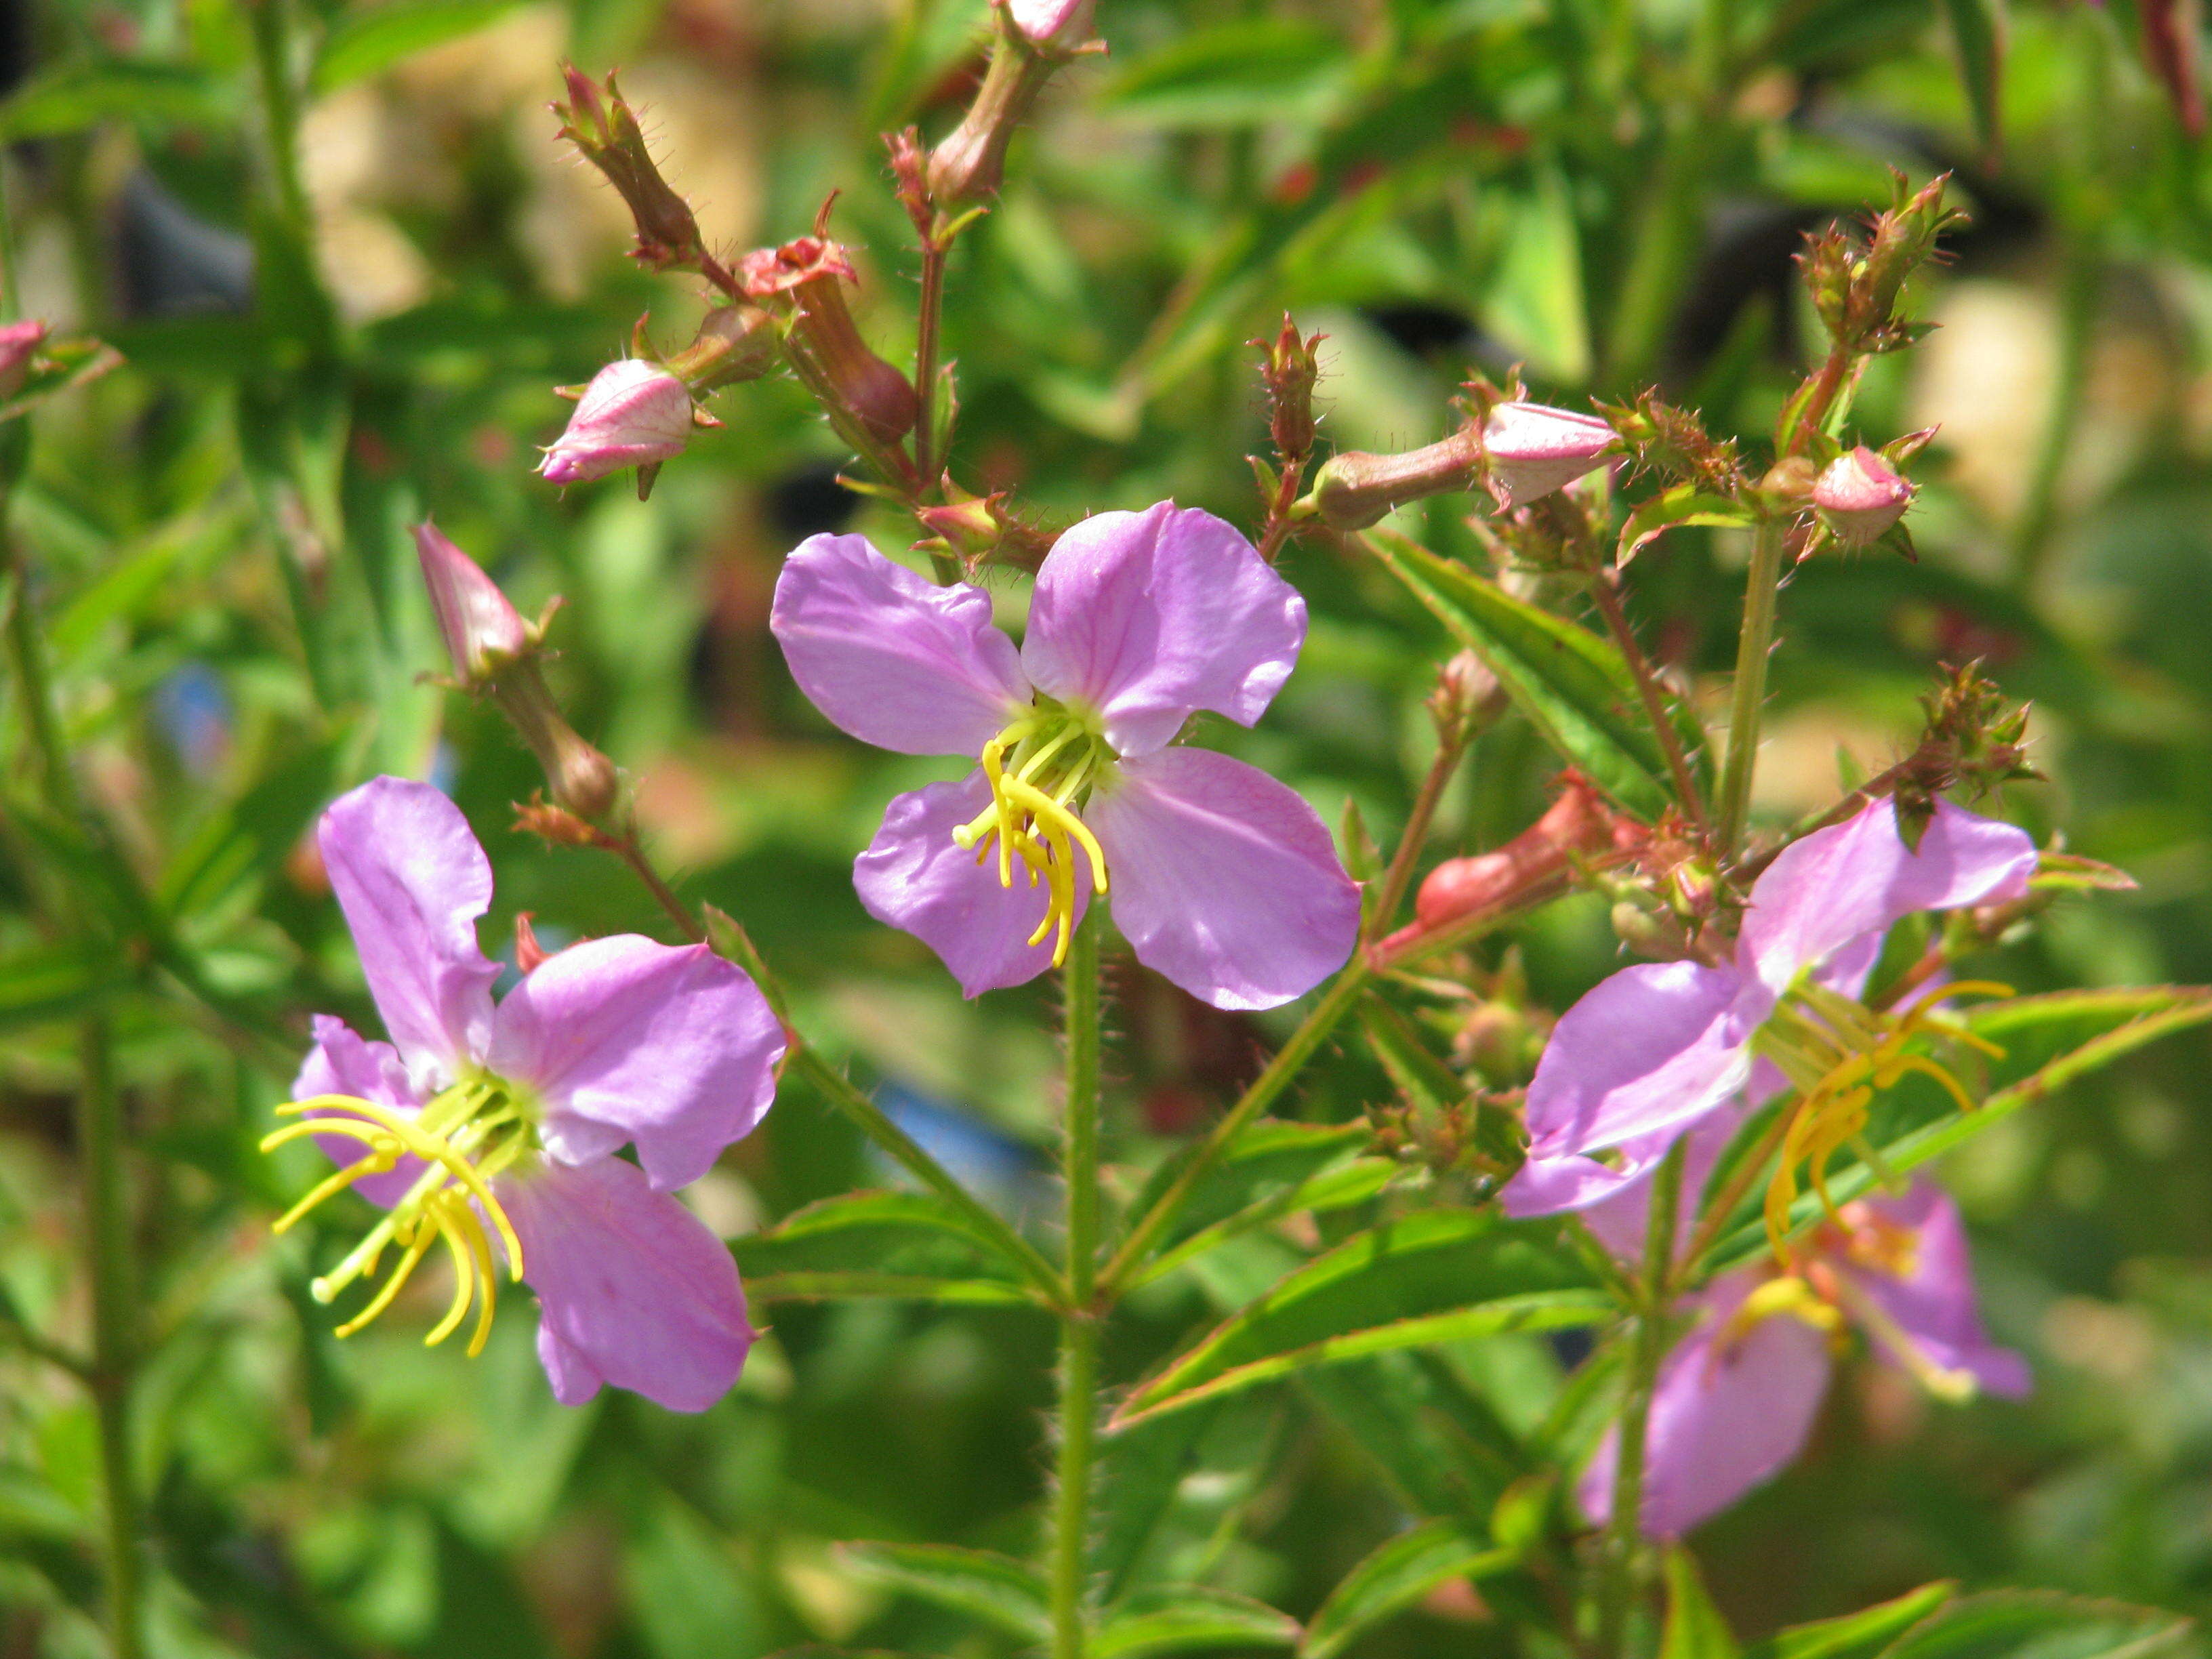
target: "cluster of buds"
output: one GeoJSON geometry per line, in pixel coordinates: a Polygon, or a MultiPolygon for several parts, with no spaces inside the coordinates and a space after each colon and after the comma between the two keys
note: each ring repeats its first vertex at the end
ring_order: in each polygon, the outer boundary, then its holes
{"type": "Polygon", "coordinates": [[[1722,878],[1702,838],[1690,834],[1670,811],[1638,854],[1634,870],[1625,878],[1601,875],[1595,884],[1614,899],[1610,919],[1616,935],[1626,947],[1653,961],[1711,960],[1726,947],[1719,943],[1733,933],[1739,901],[1722,878]]]}
{"type": "Polygon", "coordinates": [[[1892,205],[1872,220],[1863,245],[1837,225],[1812,238],[1799,259],[1814,306],[1838,349],[1857,356],[1899,350],[1924,337],[1929,325],[1903,320],[1896,313],[1905,281],[1923,263],[1937,256],[1936,242],[1942,232],[1964,222],[1964,215],[1942,204],[1948,174],[1909,194],[1905,176],[1896,173],[1892,205]]]}
{"type": "Polygon", "coordinates": [[[746,295],[774,315],[781,329],[784,353],[794,372],[821,404],[843,437],[889,477],[902,477],[912,470],[898,447],[918,418],[920,400],[907,375],[866,346],[847,303],[842,286],[859,279],[845,250],[825,234],[833,198],[820,210],[814,234],[745,255],[737,264],[737,278],[746,295]]]}
{"type": "Polygon", "coordinates": [[[1648,389],[1632,404],[1601,407],[1625,446],[1633,472],[1656,477],[1669,485],[1687,485],[1704,496],[1734,501],[1744,492],[1746,483],[1734,441],[1712,438],[1696,414],[1665,402],[1648,389]]]}
{"type": "Polygon", "coordinates": [[[1911,841],[1942,793],[1963,788],[1978,798],[2007,782],[2035,780],[2042,775],[2027,763],[2028,705],[2008,700],[1993,683],[1980,675],[1978,663],[1944,665],[1937,686],[1920,698],[1925,718],[1923,738],[1911,756],[1898,768],[1896,786],[1901,830],[1911,841]]]}
{"type": "Polygon", "coordinates": [[[1003,177],[1005,157],[1012,137],[1054,71],[1074,56],[1103,49],[1092,35],[1093,0],[994,0],[995,35],[990,62],[975,98],[961,123],[930,153],[926,176],[927,197],[941,210],[953,210],[982,203],[996,194],[1003,177]]]}
{"type": "Polygon", "coordinates": [[[434,611],[461,689],[490,696],[538,758],[557,809],[583,821],[601,819],[611,811],[617,799],[617,775],[611,762],[570,726],[553,701],[538,665],[551,607],[535,623],[526,620],[481,568],[431,524],[424,523],[415,532],[421,566],[434,611]]]}
{"type": "Polygon", "coordinates": [[[1470,415],[1455,433],[1420,450],[1392,455],[1341,451],[1323,465],[1297,510],[1341,532],[1365,528],[1410,501],[1485,485],[1502,508],[1510,511],[1557,491],[1602,465],[1620,447],[1618,434],[1600,416],[1515,399],[1485,398],[1478,384],[1470,415]]]}

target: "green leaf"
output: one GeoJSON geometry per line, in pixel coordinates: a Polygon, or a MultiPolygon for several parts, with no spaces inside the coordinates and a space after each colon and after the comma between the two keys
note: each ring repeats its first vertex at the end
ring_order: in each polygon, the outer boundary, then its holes
{"type": "Polygon", "coordinates": [[[325,37],[312,76],[314,91],[322,94],[380,72],[413,54],[474,33],[515,9],[520,0],[394,0],[390,3],[349,10],[325,37]]]}
{"type": "Polygon", "coordinates": [[[956,1207],[932,1193],[868,1191],[831,1197],[806,1206],[769,1230],[737,1242],[733,1249],[748,1282],[757,1286],[778,1280],[787,1297],[909,1295],[933,1300],[1017,1301],[1025,1298],[1018,1270],[999,1250],[991,1236],[956,1207]]]}
{"type": "Polygon", "coordinates": [[[1556,164],[1537,168],[1534,189],[1510,198],[1501,256],[1492,283],[1486,319],[1513,356],[1528,362],[1540,376],[1570,384],[1585,381],[1591,372],[1591,352],[1580,235],[1568,181],[1556,164]]]}
{"type": "Polygon", "coordinates": [[[1485,1109],[1471,1099],[1469,1089],[1431,1049],[1410,1019],[1380,997],[1370,996],[1362,1000],[1357,1013],[1372,1053],[1407,1100],[1427,1115],[1464,1108],[1474,1114],[1471,1141],[1482,1154],[1510,1168],[1518,1164],[1523,1150],[1514,1124],[1502,1110],[1485,1109]]]}
{"type": "Polygon", "coordinates": [[[1934,1613],[1881,1652],[1881,1659],[2148,1659],[2172,1651],[2191,1630],[2191,1620],[2162,1610],[2028,1590],[2000,1590],[1960,1598],[1934,1613]]]}
{"type": "Polygon", "coordinates": [[[873,1299],[908,1300],[961,1305],[1022,1305],[1034,1299],[1018,1284],[992,1279],[961,1279],[902,1273],[854,1271],[745,1273],[744,1287],[749,1299],[757,1302],[873,1299]]]}
{"type": "Polygon", "coordinates": [[[1887,1643],[1941,1607],[1955,1594],[1956,1583],[1940,1580],[1900,1596],[1848,1615],[1787,1628],[1748,1649],[1745,1659],[1874,1659],[1887,1643]]]}
{"type": "Polygon", "coordinates": [[[1692,483],[1673,486],[1640,503],[1629,515],[1620,532],[1615,564],[1623,568],[1648,544],[1668,529],[1688,526],[1725,526],[1748,525],[1753,516],[1747,508],[1725,498],[1699,490],[1692,483]]]}
{"type": "Polygon", "coordinates": [[[10,420],[25,414],[54,395],[100,377],[121,366],[125,359],[113,348],[96,339],[77,338],[50,342],[37,353],[22,383],[0,403],[0,421],[10,420]]]}
{"type": "Polygon", "coordinates": [[[1100,1499],[1092,1563],[1109,1596],[1119,1596],[1145,1557],[1146,1548],[1174,1507],[1185,1477],[1200,1467],[1199,1443],[1218,1414],[1214,1409],[1201,1409],[1156,1419],[1104,1442],[1101,1448],[1100,1499]]]}
{"type": "Polygon", "coordinates": [[[1109,84],[1098,99],[1099,108],[1159,127],[1217,128],[1268,123],[1317,112],[1334,98],[1350,60],[1340,33],[1312,22],[1284,18],[1255,18],[1181,33],[1163,47],[1143,56],[1109,84]]]}
{"type": "Polygon", "coordinates": [[[1516,1559],[1513,1553],[1478,1540],[1457,1522],[1437,1519],[1390,1539],[1364,1559],[1341,1580],[1310,1620],[1297,1659],[1329,1659],[1372,1626],[1420,1601],[1436,1589],[1455,1579],[1479,1577],[1509,1568],[1516,1559]]]}
{"type": "Polygon", "coordinates": [[[2001,143],[2001,84],[2006,23],[2003,0],[1943,0],[1943,9],[1949,22],[1959,61],[1961,77],[1973,117],[1977,137],[1986,157],[1995,157],[2001,143]]]}
{"type": "Polygon", "coordinates": [[[1300,1628],[1296,1620],[1264,1603],[1232,1593],[1196,1585],[1173,1585],[1140,1589],[1109,1612],[1085,1647],[1090,1659],[1122,1659],[1135,1654],[1184,1651],[1224,1647],[1287,1646],[1297,1641],[1300,1628]]]}
{"type": "Polygon", "coordinates": [[[171,914],[185,918],[210,912],[252,890],[282,864],[337,789],[346,740],[343,735],[308,745],[270,770],[229,806],[215,813],[185,841],[164,872],[155,896],[171,914]]]}
{"type": "Polygon", "coordinates": [[[62,1019],[95,1007],[108,996],[131,983],[131,974],[109,953],[96,951],[76,940],[30,945],[0,960],[0,1030],[62,1019]]]}
{"type": "Polygon", "coordinates": [[[179,124],[228,123],[237,111],[236,100],[226,97],[222,84],[199,69],[180,64],[98,58],[69,64],[32,79],[0,103],[0,140],[10,143],[76,132],[107,120],[179,124]]]}
{"type": "Polygon", "coordinates": [[[1668,1550],[1665,1563],[1667,1607],[1658,1659],[1737,1659],[1741,1650],[1725,1619],[1709,1596],[1692,1554],[1678,1545],[1668,1550]]]}
{"type": "Polygon", "coordinates": [[[1369,548],[1461,643],[1481,658],[1522,712],[1554,749],[1632,811],[1655,817],[1668,802],[1664,759],[1655,737],[1644,730],[1633,680],[1624,660],[1611,644],[1587,629],[1521,601],[1462,566],[1437,556],[1404,536],[1380,527],[1366,538],[1369,548]]]}
{"type": "Polygon", "coordinates": [[[1392,1222],[1358,1235],[1297,1270],[1133,1392],[1118,1413],[1115,1427],[1299,1370],[1393,1350],[1521,1329],[1541,1329],[1595,1322],[1613,1312],[1611,1298],[1590,1288],[1580,1263],[1541,1237],[1480,1212],[1439,1208],[1392,1222]]]}
{"type": "Polygon", "coordinates": [[[981,1618],[1018,1636],[1042,1643],[1050,1633],[1048,1595],[1043,1579],[1034,1569],[1018,1560],[988,1552],[946,1546],[855,1542],[841,1546],[837,1553],[855,1573],[936,1603],[981,1618]]]}

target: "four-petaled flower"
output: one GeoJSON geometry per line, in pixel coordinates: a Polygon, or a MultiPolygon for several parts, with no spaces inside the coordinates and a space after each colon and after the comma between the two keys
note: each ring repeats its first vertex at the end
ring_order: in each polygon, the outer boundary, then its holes
{"type": "Polygon", "coordinates": [[[902,753],[980,756],[975,772],[896,798],[855,870],[856,888],[872,915],[920,936],[943,958],[969,995],[1025,981],[1060,959],[1091,893],[1111,891],[1116,923],[1142,962],[1216,1007],[1262,1009],[1298,997],[1346,960],[1357,936],[1360,901],[1324,826],[1299,795],[1247,763],[1172,741],[1199,709],[1252,726],[1288,677],[1306,633],[1304,602],[1235,528],[1204,512],[1162,502],[1142,513],[1102,513],[1060,535],[1039,569],[1021,650],[993,624],[990,597],[972,585],[939,587],[879,555],[859,535],[811,537],[789,556],[778,582],[771,622],[799,685],[832,721],[855,738],[902,753]]]}
{"type": "MultiPolygon", "coordinates": [[[[2029,1390],[2030,1375],[2021,1356],[1990,1344],[1978,1316],[1963,1227],[1954,1204],[1931,1182],[1917,1179],[1903,1194],[1871,1196],[1844,1206],[1778,1276],[1752,1268],[1723,1275],[1676,1305],[1692,1326],[1662,1365],[1649,1416],[1638,1527],[1648,1537],[1678,1538],[1793,1462],[1806,1443],[1830,1378],[1832,1348],[1848,1324],[1863,1331],[1873,1351],[1947,1399],[1964,1399],[1980,1390],[2015,1398],[2029,1390]]],[[[1617,1430],[1603,1440],[1577,1488],[1581,1508],[1601,1525],[1611,1516],[1617,1455],[1617,1430]]]]}
{"type": "Polygon", "coordinates": [[[390,1042],[364,1041],[337,1018],[322,1017],[285,1114],[301,1118],[267,1138],[265,1148],[310,1135],[342,1166],[277,1222],[280,1231],[349,1185],[387,1212],[359,1247],[313,1286],[325,1303],[396,1250],[392,1273],[340,1335],[380,1314],[433,1243],[444,1243],[457,1273],[453,1304],[427,1340],[443,1340],[481,1299],[471,1353],[482,1348],[495,1307],[495,1249],[539,1298],[538,1352],[558,1401],[579,1405],[608,1382],[680,1411],[704,1410],[734,1382],[754,1338],[731,1252],[672,1195],[756,1126],[770,1105],[784,1042],[780,1024],[750,979],[702,945],[675,949],[633,934],[591,939],[550,957],[495,1006],[489,988],[501,969],[480,952],[475,926],[492,899],[492,870],[458,807],[430,786],[382,776],[340,798],[323,816],[319,845],[390,1042]]]}
{"type": "Polygon", "coordinates": [[[1957,1083],[1939,1062],[1910,1046],[1925,1031],[1980,1046],[1978,1038],[1936,1021],[1933,1005],[1942,998],[2004,988],[1957,981],[1900,1014],[1869,1009],[1856,1000],[1891,926],[1908,915],[2008,900],[2023,893],[2038,860],[2033,842],[2021,830],[1939,802],[1914,849],[1900,837],[1893,803],[1885,798],[1785,848],[1754,884],[1732,961],[1717,967],[1692,961],[1632,966],[1606,979],[1565,1012],[1542,1056],[1528,1093],[1529,1158],[1502,1194],[1509,1212],[1523,1217],[1587,1206],[1644,1177],[1683,1130],[1733,1102],[1754,1079],[1753,1066],[1798,1093],[1768,1204],[1771,1224],[1794,1197],[1801,1164],[1818,1183],[1830,1156],[1862,1130],[1871,1096],[1912,1073],[1933,1079],[1968,1105],[1957,1083]]]}

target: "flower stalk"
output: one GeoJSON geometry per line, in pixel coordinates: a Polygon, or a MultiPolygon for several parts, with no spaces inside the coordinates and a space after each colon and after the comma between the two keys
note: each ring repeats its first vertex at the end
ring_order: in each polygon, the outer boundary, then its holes
{"type": "Polygon", "coordinates": [[[1054,1659],[1080,1659],[1085,1649],[1086,1555],[1091,1509],[1091,1481],[1097,1411],[1097,1351],[1102,1310],[1095,1305],[1099,1220],[1099,1084],[1102,1017],[1099,968],[1101,907],[1094,905],[1073,934],[1063,970],[1066,1092],[1064,1133],[1067,1305],[1061,1310],[1056,1417],[1057,1450],[1049,1545],[1048,1585],[1054,1659]]]}
{"type": "Polygon", "coordinates": [[[1727,754],[1717,804],[1718,851],[1723,860],[1733,857],[1741,846],[1747,824],[1776,618],[1785,539],[1783,522],[1769,518],[1755,526],[1735,672],[1727,754]]]}

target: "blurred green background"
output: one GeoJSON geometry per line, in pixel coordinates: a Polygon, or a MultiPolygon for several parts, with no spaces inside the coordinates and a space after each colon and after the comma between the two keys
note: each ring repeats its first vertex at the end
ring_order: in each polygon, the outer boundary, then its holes
{"type": "MultiPolygon", "coordinates": [[[[354,1226],[342,1204],[274,1242],[266,1227],[313,1156],[264,1160],[307,1012],[369,1018],[348,940],[304,836],[336,793],[381,769],[451,788],[499,872],[487,943],[533,910],[547,944],[660,922],[611,859],[550,849],[506,828],[538,779],[490,709],[426,679],[444,667],[407,530],[426,514],[508,587],[526,611],[554,595],[556,690],[633,781],[641,818],[687,891],[740,917],[798,994],[801,1024],[1000,1203],[1032,1223],[1053,1205],[1054,1006],[1042,985],[967,1002],[918,942],[867,923],[848,865],[894,791],[950,773],[835,734],[793,690],[765,626],[778,560],[799,538],[854,527],[896,554],[911,527],[836,482],[843,457],[797,387],[780,378],[727,391],[648,505],[621,477],[560,495],[530,475],[568,407],[553,397],[622,350],[640,313],[665,347],[689,337],[699,296],[623,258],[626,222],[597,175],[563,153],[548,105],[559,66],[619,67],[670,175],[719,247],[799,234],[832,189],[864,331],[894,360],[912,352],[915,259],[877,134],[955,121],[980,64],[980,0],[70,0],[0,9],[5,180],[25,313],[112,341],[127,363],[46,405],[12,509],[70,744],[91,805],[82,870],[114,948],[91,951],[42,921],[36,901],[57,853],[12,823],[0,846],[0,1656],[76,1659],[99,1638],[94,1419],[80,1389],[5,1334],[85,1330],[70,1103],[77,1020],[112,1020],[151,1342],[135,1451],[151,1499],[155,1650],[162,1655],[748,1657],[808,1643],[983,1656],[1016,1640],[901,1595],[850,1568],[842,1540],[945,1540],[1021,1553],[1032,1547],[1051,1330],[1024,1309],[780,1304],[734,1396],[696,1419],[621,1396],[554,1407],[530,1350],[531,1316],[500,1321],[489,1352],[419,1346],[429,1285],[346,1343],[306,1285],[354,1226]]],[[[961,368],[956,474],[1060,517],[1171,496],[1249,526],[1260,516],[1243,454],[1265,444],[1247,341],[1289,311],[1327,336],[1324,440],[1409,448],[1444,432],[1456,383],[1516,363],[1553,402],[1658,381],[1720,432],[1769,428],[1801,366],[1800,234],[1887,198],[1889,169],[1955,171],[1973,217],[1918,303],[1941,330],[1919,350],[1875,363],[1855,414],[1875,441],[1940,422],[1916,526],[1923,560],[1807,568],[1784,599],[1760,808],[1776,823],[1901,753],[1940,660],[1976,658],[2032,699],[2043,783],[2014,790],[2003,810],[2126,868],[2142,890],[2055,909],[1997,972],[2021,988],[2212,978],[2212,171],[2181,113],[2194,61],[2160,71],[2154,24],[2173,8],[1996,0],[1099,0],[1109,55],[1084,59],[1048,93],[993,212],[963,240],[945,337],[961,368]]],[[[1696,1540],[1740,1631],[1840,1612],[1937,1577],[2025,1583],[2212,1613],[2212,1038],[2188,1033],[1977,1140],[1947,1171],[1974,1224],[1990,1316],[2039,1386],[2026,1404],[1930,1407],[1894,1375],[1859,1366],[1835,1390],[1804,1463],[1696,1540]]],[[[1109,1456],[1106,1552],[1119,1575],[1173,1572],[1310,1612],[1348,1567],[1484,1477],[1436,1413],[1434,1367],[1510,1425],[1540,1420],[1559,1386],[1561,1355],[1512,1338],[1244,1395],[1140,1453],[1109,1456]]],[[[1348,801],[1388,845],[1432,740],[1419,706],[1445,647],[1439,630],[1376,569],[1295,547],[1283,562],[1314,610],[1297,675],[1261,728],[1206,732],[1292,781],[1335,823],[1348,801]]],[[[1109,1154],[1139,1169],[1230,1097],[1288,1019],[1222,1015],[1115,966],[1109,1154]]],[[[690,1197],[739,1240],[795,1207],[889,1176],[820,1102],[787,1084],[768,1123],[690,1197]]],[[[1725,536],[1678,532],[1633,568],[1630,605],[1656,656],[1710,690],[1732,661],[1742,549],[1725,536]]],[[[1126,1379],[1297,1259],[1295,1239],[1262,1238],[1146,1291],[1108,1352],[1109,1381],[1126,1379]]],[[[1439,823],[1438,854],[1496,845],[1540,811],[1552,762],[1510,719],[1481,740],[1439,823]]],[[[1543,1012],[1564,1006],[1613,961],[1604,905],[1554,906],[1510,942],[1543,1012]]],[[[1470,1591],[1435,1597],[1353,1650],[1382,1656],[1519,1650],[1470,1591]]],[[[1390,1097],[1350,1045],[1334,1051],[1286,1109],[1346,1121],[1390,1097]]],[[[1446,497],[1407,516],[1432,547],[1471,555],[1470,501],[1446,497]]],[[[28,787],[22,708],[0,699],[4,796],[28,787]]]]}

